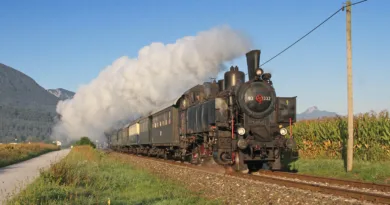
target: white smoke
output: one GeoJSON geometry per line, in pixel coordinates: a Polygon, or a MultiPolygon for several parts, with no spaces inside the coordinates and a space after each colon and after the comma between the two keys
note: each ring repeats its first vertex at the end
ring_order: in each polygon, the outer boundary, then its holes
{"type": "Polygon", "coordinates": [[[193,86],[210,80],[210,77],[216,77],[219,72],[223,70],[223,63],[234,59],[244,54],[251,48],[251,42],[239,32],[234,30],[227,26],[222,26],[198,33],[197,36],[184,37],[173,44],[154,43],[141,49],[137,58],[131,59],[126,56],[119,58],[101,72],[98,77],[88,84],[80,87],[73,99],[59,102],[57,106],[57,112],[61,115],[61,119],[54,127],[52,137],[57,139],[65,137],[78,140],[81,136],[87,136],[94,140],[103,140],[103,132],[115,126],[120,122],[128,120],[136,116],[143,115],[155,109],[167,101],[177,97],[193,86]]]}

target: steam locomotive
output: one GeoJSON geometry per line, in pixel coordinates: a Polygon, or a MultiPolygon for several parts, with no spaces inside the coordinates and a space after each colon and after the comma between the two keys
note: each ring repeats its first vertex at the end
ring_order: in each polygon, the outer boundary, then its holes
{"type": "Polygon", "coordinates": [[[296,97],[277,97],[271,78],[271,73],[264,73],[263,69],[259,67],[260,56],[261,50],[252,50],[246,54],[249,81],[245,82],[245,74],[235,66],[224,74],[224,79],[194,86],[176,99],[148,115],[133,121],[122,128],[106,134],[110,148],[117,151],[132,153],[155,157],[185,161],[195,164],[201,164],[208,161],[212,161],[220,165],[231,167],[238,171],[252,170],[264,167],[274,170],[280,170],[282,166],[281,161],[283,157],[283,153],[292,149],[296,146],[291,132],[287,128],[296,122],[296,97]]]}

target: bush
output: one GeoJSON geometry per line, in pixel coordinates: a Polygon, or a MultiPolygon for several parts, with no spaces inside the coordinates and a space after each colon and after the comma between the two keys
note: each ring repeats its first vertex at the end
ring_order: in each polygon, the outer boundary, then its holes
{"type": "Polygon", "coordinates": [[[94,148],[96,148],[96,145],[87,137],[82,137],[79,141],[75,142],[75,144],[73,145],[78,146],[85,145],[89,145],[94,148]]]}

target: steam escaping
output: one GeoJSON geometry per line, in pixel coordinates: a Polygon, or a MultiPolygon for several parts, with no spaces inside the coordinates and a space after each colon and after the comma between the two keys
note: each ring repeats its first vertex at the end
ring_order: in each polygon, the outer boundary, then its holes
{"type": "Polygon", "coordinates": [[[173,44],[154,43],[141,49],[137,58],[131,59],[125,56],[116,60],[87,85],[80,87],[73,99],[59,102],[57,106],[57,112],[62,118],[54,125],[52,139],[61,139],[76,140],[83,136],[87,136],[94,140],[103,140],[105,131],[137,117],[147,114],[168,101],[178,97],[192,86],[208,81],[210,77],[216,77],[219,72],[224,70],[223,63],[245,54],[251,47],[251,42],[240,33],[227,26],[221,26],[199,33],[195,36],[186,37],[179,39],[173,44]]]}

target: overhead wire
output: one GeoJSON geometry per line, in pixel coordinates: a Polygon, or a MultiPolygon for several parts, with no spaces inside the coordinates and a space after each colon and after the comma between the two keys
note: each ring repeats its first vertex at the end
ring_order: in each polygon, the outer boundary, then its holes
{"type": "MultiPolygon", "coordinates": [[[[311,33],[322,25],[333,17],[338,13],[344,9],[344,8],[348,6],[343,6],[341,8],[336,11],[331,15],[314,28],[303,36],[286,48],[268,60],[264,63],[259,66],[262,66],[269,62],[283,53],[300,41],[311,33]]],[[[351,6],[367,1],[368,0],[364,0],[357,2],[350,5],[351,6]]]]}

